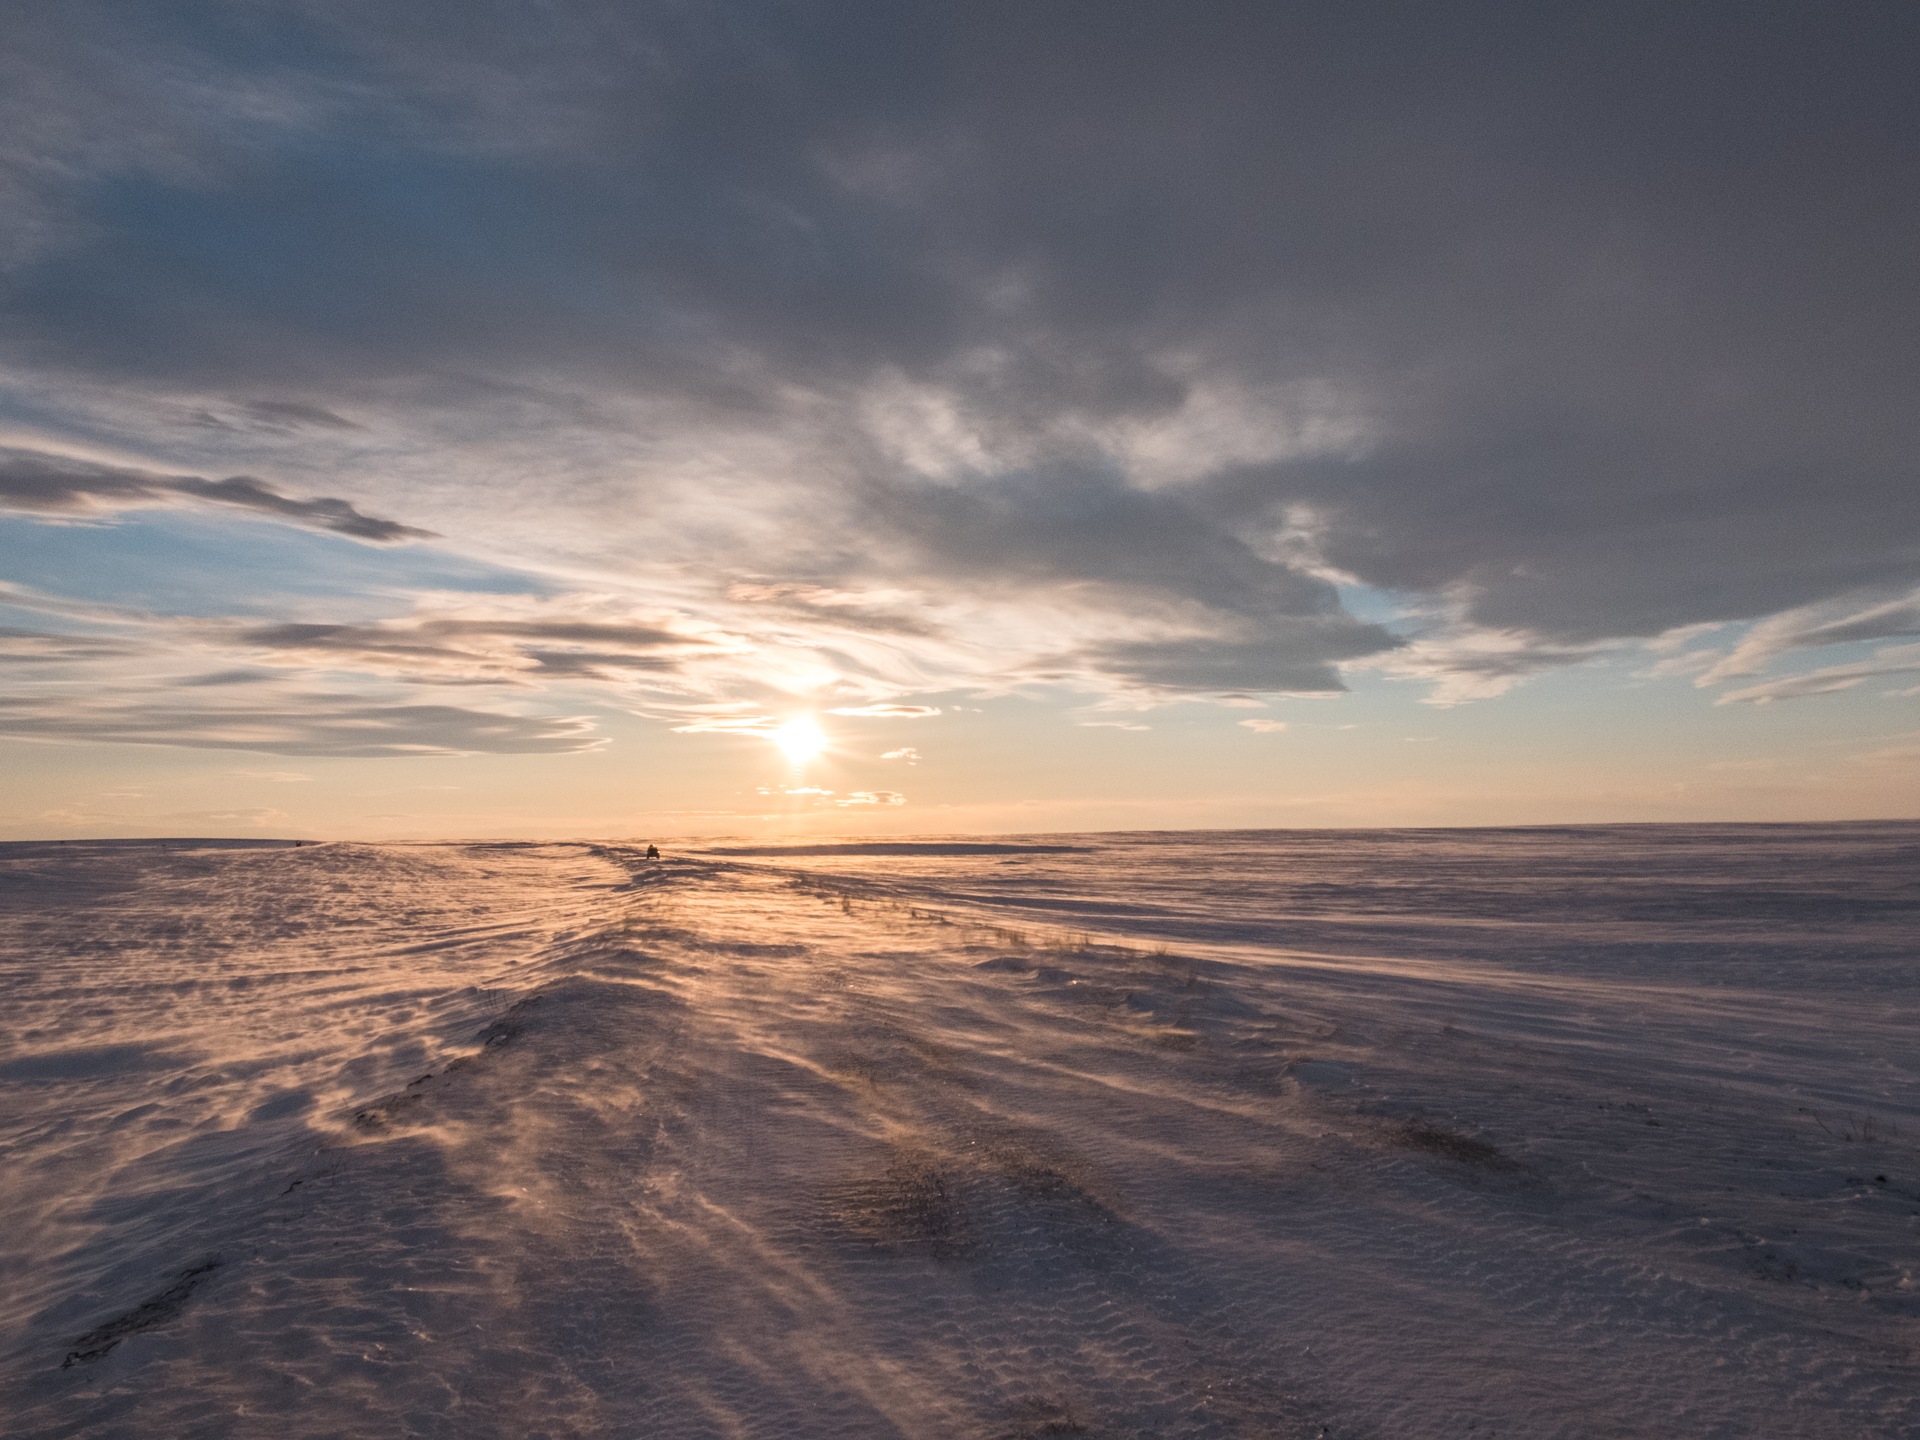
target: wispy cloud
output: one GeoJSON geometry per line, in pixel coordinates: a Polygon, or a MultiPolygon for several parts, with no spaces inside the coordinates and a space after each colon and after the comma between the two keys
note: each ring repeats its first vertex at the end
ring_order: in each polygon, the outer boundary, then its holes
{"type": "Polygon", "coordinates": [[[890,790],[858,790],[842,794],[832,789],[814,786],[791,786],[787,787],[759,787],[756,793],[766,796],[777,796],[815,808],[861,809],[898,807],[907,804],[906,797],[899,792],[890,790]]]}
{"type": "Polygon", "coordinates": [[[1857,595],[1793,609],[1752,625],[1733,648],[1701,673],[1696,683],[1702,686],[1761,673],[1774,661],[1794,651],[1844,644],[1920,635],[1920,588],[1901,594],[1864,603],[1857,595]]]}
{"type": "Polygon", "coordinates": [[[301,499],[285,495],[255,478],[238,476],[215,480],[189,475],[154,474],[31,451],[0,449],[0,509],[41,515],[83,517],[136,508],[197,503],[243,511],[376,544],[433,538],[432,532],[362,513],[346,500],[327,497],[301,499]]]}
{"type": "Polygon", "coordinates": [[[1804,673],[1771,679],[1723,693],[1716,698],[1716,704],[1764,703],[1833,694],[1853,689],[1868,680],[1881,677],[1920,674],[1920,644],[1883,647],[1871,659],[1823,667],[1804,673]]]}
{"type": "Polygon", "coordinates": [[[552,754],[590,750],[600,745],[589,718],[577,716],[528,716],[459,706],[381,703],[349,694],[280,694],[275,703],[233,707],[175,706],[136,693],[86,699],[71,697],[0,697],[0,736],[62,744],[86,742],[262,752],[288,756],[376,758],[497,754],[552,754]]]}
{"type": "Polygon", "coordinates": [[[1451,617],[1388,652],[1354,662],[1353,668],[1369,668],[1400,678],[1424,681],[1430,686],[1424,702],[1434,706],[1447,707],[1499,697],[1534,674],[1592,660],[1617,647],[1604,641],[1575,646],[1556,643],[1533,631],[1489,628],[1473,624],[1456,608],[1451,617]]]}
{"type": "Polygon", "coordinates": [[[10,661],[31,663],[68,662],[105,659],[132,653],[134,648],[120,642],[93,636],[64,634],[0,627],[0,665],[10,661]]]}
{"type": "Polygon", "coordinates": [[[770,739],[778,735],[781,722],[777,717],[764,715],[746,716],[711,715],[697,717],[672,727],[678,733],[698,734],[703,733],[728,734],[770,739]]]}
{"type": "Polygon", "coordinates": [[[233,648],[249,651],[260,663],[398,674],[419,682],[518,683],[529,679],[626,681],[636,673],[667,673],[680,669],[686,656],[726,647],[725,638],[636,621],[605,618],[605,600],[592,597],[562,597],[557,600],[489,600],[490,614],[472,613],[484,607],[468,604],[463,614],[425,609],[402,619],[356,624],[296,622],[239,629],[224,637],[233,648]]]}
{"type": "Polygon", "coordinates": [[[905,704],[885,702],[877,702],[859,706],[834,707],[828,713],[844,716],[897,719],[912,719],[927,718],[942,713],[940,707],[922,704],[905,704]]]}

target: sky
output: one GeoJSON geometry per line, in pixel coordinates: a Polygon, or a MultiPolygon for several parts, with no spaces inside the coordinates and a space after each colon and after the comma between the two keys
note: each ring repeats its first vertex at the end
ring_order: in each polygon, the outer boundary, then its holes
{"type": "Polygon", "coordinates": [[[1211,3],[352,0],[66,1],[0,15],[0,838],[218,834],[333,837],[632,836],[1837,819],[1920,816],[1920,10],[1907,3],[1211,3]]]}

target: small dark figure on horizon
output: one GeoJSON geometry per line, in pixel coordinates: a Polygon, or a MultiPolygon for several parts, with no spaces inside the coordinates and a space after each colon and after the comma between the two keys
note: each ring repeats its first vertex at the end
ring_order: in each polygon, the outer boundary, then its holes
{"type": "Polygon", "coordinates": [[[656,860],[660,858],[660,853],[656,845],[650,843],[647,847],[645,854],[645,858],[649,860],[656,860]]]}

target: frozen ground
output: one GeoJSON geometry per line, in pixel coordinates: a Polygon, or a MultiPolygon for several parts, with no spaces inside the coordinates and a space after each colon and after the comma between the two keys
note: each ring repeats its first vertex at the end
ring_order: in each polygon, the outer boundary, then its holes
{"type": "Polygon", "coordinates": [[[721,844],[651,865],[617,845],[306,846],[140,842],[0,845],[0,1411],[15,1436],[908,1437],[1159,1436],[1855,1437],[1920,1435],[1919,825],[1841,826],[1095,836],[789,850],[721,844]]]}

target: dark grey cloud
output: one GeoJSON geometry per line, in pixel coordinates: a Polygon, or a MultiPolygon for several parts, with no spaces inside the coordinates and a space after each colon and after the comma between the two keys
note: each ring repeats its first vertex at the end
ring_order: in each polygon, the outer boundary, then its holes
{"type": "Polygon", "coordinates": [[[304,695],[244,708],[181,706],[129,697],[98,699],[0,697],[0,736],[65,743],[112,743],[258,752],[301,757],[383,758],[485,754],[557,754],[596,749],[591,720],[577,716],[531,717],[455,706],[369,702],[352,696],[304,695]]]}
{"type": "Polygon", "coordinates": [[[857,573],[878,558],[877,573],[908,573],[974,594],[1050,594],[1065,602],[1129,616],[1142,634],[1182,633],[1176,638],[1096,643],[1042,665],[1043,673],[1103,675],[1126,686],[1172,691],[1262,690],[1324,693],[1345,690],[1335,663],[1392,649],[1400,642],[1380,626],[1356,621],[1344,613],[1333,585],[1261,555],[1229,528],[1212,522],[1184,496],[1135,489],[1112,467],[1059,464],[956,484],[872,487],[859,535],[867,557],[842,559],[842,573],[857,573]]]}
{"type": "Polygon", "coordinates": [[[394,543],[407,540],[434,538],[432,532],[361,513],[348,501],[327,497],[299,499],[285,496],[254,479],[242,476],[215,481],[180,476],[169,488],[176,493],[211,503],[248,510],[311,528],[326,530],[375,543],[394,543]]]}
{"type": "Polygon", "coordinates": [[[1181,692],[1226,692],[1241,687],[1267,693],[1326,694],[1347,689],[1332,662],[1379,653],[1395,643],[1378,628],[1330,619],[1320,627],[1269,627],[1274,632],[1255,640],[1238,641],[1206,639],[1126,642],[1098,647],[1078,658],[1091,668],[1145,689],[1181,692]]]}
{"type": "Polygon", "coordinates": [[[101,637],[36,631],[0,626],[0,663],[49,663],[100,660],[136,653],[134,648],[117,640],[101,637]]]}
{"type": "Polygon", "coordinates": [[[353,430],[361,428],[353,422],[320,406],[298,401],[280,400],[255,400],[243,403],[242,410],[255,421],[264,424],[289,427],[315,426],[324,428],[353,430]]]}
{"type": "Polygon", "coordinates": [[[418,682],[455,684],[548,681],[564,679],[617,680],[638,673],[669,673],[679,669],[688,655],[710,648],[706,642],[653,625],[560,618],[529,620],[504,617],[454,618],[428,616],[403,621],[354,624],[298,622],[241,628],[231,636],[232,642],[302,666],[396,673],[418,682]]]}
{"type": "MultiPolygon", "coordinates": [[[[1327,574],[1448,599],[1464,622],[1532,636],[1531,658],[1478,659],[1519,673],[1601,642],[1703,621],[1751,618],[1920,577],[1920,281],[1919,9],[1882,0],[1721,4],[1425,3],[967,4],[294,3],[140,8],[71,4],[19,19],[19,48],[38,67],[9,146],[35,219],[0,302],[13,367],[171,395],[300,395],[252,419],[318,434],[335,418],[509,382],[677,404],[677,424],[785,431],[808,395],[806,465],[763,479],[817,496],[777,537],[710,562],[761,583],[911,582],[965,596],[1021,595],[1193,622],[1200,639],[1085,646],[1086,661],[1128,684],[1325,689],[1336,665],[1392,643],[1342,614],[1327,574]],[[1180,478],[1149,481],[1137,436],[1229,395],[1238,420],[1286,419],[1309,391],[1351,420],[1346,442],[1208,454],[1222,426],[1188,426],[1180,478]],[[913,446],[875,439],[865,401],[894,383],[933,397],[965,441],[939,475],[913,446]],[[1306,514],[1312,545],[1278,542],[1306,514]]],[[[166,491],[381,540],[384,523],[232,479],[166,491]]],[[[535,519],[553,501],[540,474],[511,468],[535,519]]],[[[576,438],[558,425],[540,440],[557,462],[576,438]]]]}
{"type": "Polygon", "coordinates": [[[243,668],[233,668],[214,672],[206,672],[178,679],[173,683],[184,688],[206,688],[265,684],[283,678],[275,671],[243,668]]]}
{"type": "Polygon", "coordinates": [[[290,400],[251,400],[238,403],[222,414],[204,408],[193,413],[192,423],[221,430],[261,430],[271,432],[284,432],[308,429],[359,431],[364,427],[321,406],[290,400]]]}
{"type": "Polygon", "coordinates": [[[284,495],[254,478],[239,476],[216,480],[188,475],[158,474],[25,450],[0,449],[0,509],[57,515],[79,515],[106,510],[181,503],[190,500],[252,512],[308,528],[329,531],[379,545],[434,537],[431,532],[362,513],[346,500],[327,497],[297,498],[284,495]]]}
{"type": "Polygon", "coordinates": [[[1019,586],[1044,585],[1106,586],[1159,595],[1235,615],[1338,614],[1337,598],[1331,585],[1263,558],[1230,532],[1210,522],[1182,496],[1131,489],[1117,473],[1080,467],[1054,466],[1040,471],[979,479],[970,484],[875,488],[862,540],[889,537],[910,570],[1019,586]]]}
{"type": "Polygon", "coordinates": [[[1796,646],[1809,647],[1920,635],[1920,597],[1909,596],[1826,624],[1810,626],[1791,635],[1788,642],[1796,646]]]}

